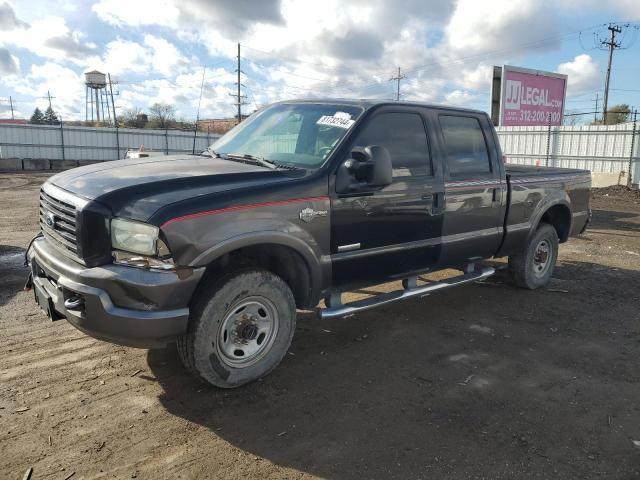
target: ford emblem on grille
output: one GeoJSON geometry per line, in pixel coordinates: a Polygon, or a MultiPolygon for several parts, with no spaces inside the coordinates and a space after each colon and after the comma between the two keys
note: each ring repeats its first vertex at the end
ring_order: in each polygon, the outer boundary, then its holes
{"type": "Polygon", "coordinates": [[[56,217],[53,213],[49,212],[47,212],[45,216],[45,222],[47,226],[53,229],[55,227],[56,223],[56,217]]]}

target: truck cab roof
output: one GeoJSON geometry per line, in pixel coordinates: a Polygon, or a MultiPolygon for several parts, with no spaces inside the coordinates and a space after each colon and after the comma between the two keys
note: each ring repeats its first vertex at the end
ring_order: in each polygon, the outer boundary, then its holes
{"type": "Polygon", "coordinates": [[[308,98],[282,101],[276,103],[283,104],[310,103],[315,104],[323,104],[340,105],[359,106],[366,110],[380,106],[387,106],[391,105],[420,107],[454,111],[459,112],[465,112],[477,114],[487,114],[482,110],[438,104],[428,102],[402,101],[378,99],[355,99],[333,98],[324,98],[308,98]]]}

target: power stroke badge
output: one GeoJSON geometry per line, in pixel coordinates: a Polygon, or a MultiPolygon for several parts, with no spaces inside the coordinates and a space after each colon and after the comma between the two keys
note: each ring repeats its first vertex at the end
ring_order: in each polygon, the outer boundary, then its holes
{"type": "Polygon", "coordinates": [[[325,210],[315,210],[309,207],[302,209],[299,213],[299,219],[307,223],[313,221],[317,217],[326,217],[329,213],[325,210]]]}

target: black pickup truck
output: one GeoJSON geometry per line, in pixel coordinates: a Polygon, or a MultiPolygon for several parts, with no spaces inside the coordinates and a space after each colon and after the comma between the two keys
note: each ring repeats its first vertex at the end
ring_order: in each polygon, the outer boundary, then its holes
{"type": "Polygon", "coordinates": [[[324,299],[320,318],[343,316],[380,305],[485,278],[495,272],[481,260],[506,256],[514,284],[531,290],[545,285],[552,275],[560,243],[585,230],[589,220],[590,171],[505,165],[495,130],[485,112],[406,102],[315,100],[276,103],[255,113],[200,155],[184,155],[100,163],[56,174],[43,185],[40,195],[41,234],[27,251],[35,299],[52,319],[64,318],[91,336],[126,345],[151,348],[177,342],[179,354],[187,369],[208,383],[221,387],[237,387],[267,374],[280,363],[291,342],[296,322],[296,309],[313,309],[324,299]],[[403,289],[344,304],[341,293],[392,280],[402,280],[403,289]],[[440,282],[421,281],[421,273],[453,268],[460,273],[440,282]]]}

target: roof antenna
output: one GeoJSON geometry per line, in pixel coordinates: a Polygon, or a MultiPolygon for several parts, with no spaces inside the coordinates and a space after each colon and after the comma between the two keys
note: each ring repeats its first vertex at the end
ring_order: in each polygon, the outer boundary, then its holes
{"type": "Polygon", "coordinates": [[[198,105],[196,118],[194,130],[192,153],[193,154],[195,155],[195,150],[197,134],[199,118],[199,114],[200,110],[202,96],[205,78],[206,66],[204,66],[203,69],[202,77],[201,86],[198,105]]]}

